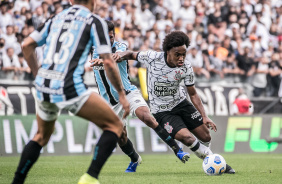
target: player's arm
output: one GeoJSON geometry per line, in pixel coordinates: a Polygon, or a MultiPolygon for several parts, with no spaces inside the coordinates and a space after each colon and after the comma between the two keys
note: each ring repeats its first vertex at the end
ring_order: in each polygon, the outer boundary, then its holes
{"type": "Polygon", "coordinates": [[[140,52],[135,52],[131,51],[127,50],[129,51],[119,52],[117,52],[113,54],[113,57],[114,61],[118,62],[122,62],[124,60],[137,60],[138,54],[140,52]]]}
{"type": "Polygon", "coordinates": [[[99,54],[99,57],[103,60],[104,68],[106,72],[107,77],[110,81],[111,83],[117,91],[119,95],[119,100],[125,112],[124,113],[123,118],[124,118],[129,115],[130,110],[129,106],[129,102],[127,101],[124,89],[122,85],[121,79],[120,76],[116,62],[114,61],[111,55],[112,50],[111,52],[110,42],[108,34],[108,29],[106,23],[101,19],[97,18],[96,20],[95,18],[91,28],[90,37],[94,47],[94,43],[97,43],[97,54],[99,54]]]}
{"type": "Polygon", "coordinates": [[[88,62],[92,63],[90,65],[90,67],[98,66],[101,66],[103,64],[103,60],[98,58],[94,59],[93,59],[88,62]]]}
{"type": "Polygon", "coordinates": [[[22,49],[24,57],[28,64],[34,76],[36,76],[39,68],[37,59],[36,55],[35,50],[37,46],[37,44],[31,37],[27,37],[24,41],[22,45],[22,49]]]}
{"type": "Polygon", "coordinates": [[[28,64],[34,76],[36,76],[38,71],[39,67],[36,55],[35,50],[37,46],[41,46],[45,44],[46,43],[46,39],[48,35],[50,30],[49,28],[51,25],[53,16],[48,19],[47,19],[45,23],[39,26],[37,30],[33,31],[24,41],[22,45],[22,49],[24,57],[28,64]]]}
{"type": "Polygon", "coordinates": [[[203,123],[209,128],[210,128],[216,132],[217,130],[215,123],[208,117],[204,109],[204,107],[201,100],[196,91],[196,89],[194,85],[190,86],[187,86],[187,91],[192,102],[195,107],[200,113],[201,114],[203,119],[203,123]]]}
{"type": "Polygon", "coordinates": [[[119,100],[121,104],[122,104],[125,111],[123,117],[124,118],[128,116],[130,111],[129,104],[126,98],[125,92],[123,87],[122,84],[119,72],[115,61],[112,59],[111,54],[101,54],[100,56],[103,60],[104,68],[106,72],[107,77],[110,81],[117,91],[119,95],[119,100]]]}

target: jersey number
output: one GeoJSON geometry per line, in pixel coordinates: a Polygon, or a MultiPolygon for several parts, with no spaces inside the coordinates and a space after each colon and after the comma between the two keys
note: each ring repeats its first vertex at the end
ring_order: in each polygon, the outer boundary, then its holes
{"type": "Polygon", "coordinates": [[[70,52],[69,48],[73,45],[74,40],[74,36],[72,33],[68,32],[63,32],[65,33],[61,34],[59,38],[57,38],[57,35],[52,35],[51,40],[49,47],[48,53],[47,53],[46,57],[43,62],[45,64],[52,64],[54,61],[54,64],[61,64],[65,63],[69,56],[70,52]],[[61,47],[59,51],[55,53],[55,49],[58,41],[62,43],[61,47]]]}

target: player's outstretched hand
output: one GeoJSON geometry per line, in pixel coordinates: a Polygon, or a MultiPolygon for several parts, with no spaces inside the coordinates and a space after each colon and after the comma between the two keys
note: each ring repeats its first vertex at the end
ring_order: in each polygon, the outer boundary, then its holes
{"type": "Polygon", "coordinates": [[[204,119],[203,117],[203,122],[207,127],[207,128],[215,131],[216,133],[217,129],[216,125],[209,117],[205,117],[204,119]]]}
{"type": "Polygon", "coordinates": [[[103,64],[103,60],[101,59],[97,59],[99,58],[88,61],[92,64],[90,64],[91,67],[96,66],[102,65],[103,64]]]}
{"type": "Polygon", "coordinates": [[[115,62],[120,62],[122,59],[121,53],[119,52],[112,54],[112,56],[115,62]]]}
{"type": "Polygon", "coordinates": [[[128,100],[126,99],[126,95],[125,94],[123,95],[119,95],[119,99],[120,103],[123,107],[124,111],[123,118],[124,119],[129,115],[130,111],[130,106],[128,100]]]}

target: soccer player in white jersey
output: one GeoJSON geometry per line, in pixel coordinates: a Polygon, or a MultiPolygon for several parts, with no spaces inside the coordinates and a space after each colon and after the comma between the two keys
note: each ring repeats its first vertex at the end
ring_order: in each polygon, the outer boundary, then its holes
{"type": "MultiPolygon", "coordinates": [[[[189,159],[189,154],[183,151],[171,137],[168,132],[164,129],[160,127],[155,119],[151,114],[148,106],[136,86],[132,85],[129,79],[129,71],[128,64],[127,60],[123,60],[118,62],[118,66],[121,77],[123,87],[127,95],[126,96],[130,104],[130,109],[133,115],[135,115],[143,122],[157,133],[160,138],[170,146],[178,158],[184,163],[189,159]]],[[[94,48],[92,56],[91,65],[93,68],[96,80],[100,93],[103,97],[112,107],[117,114],[122,118],[123,111],[120,105],[119,100],[118,94],[111,83],[107,78],[104,71],[103,64],[103,60],[98,58],[99,57],[94,48]]],[[[131,158],[131,162],[125,172],[135,172],[137,165],[141,162],[141,158],[136,152],[131,142],[127,137],[126,124],[126,120],[123,120],[124,126],[123,133],[118,143],[123,152],[131,158]]],[[[107,21],[109,32],[110,41],[112,46],[112,52],[115,53],[126,51],[126,45],[118,42],[114,40],[115,36],[114,27],[113,22],[107,21]]]]}
{"type": "Polygon", "coordinates": [[[104,67],[107,72],[107,76],[113,84],[119,95],[119,102],[125,111],[124,118],[130,113],[129,105],[120,78],[116,65],[111,56],[111,48],[106,24],[100,17],[91,13],[97,0],[74,0],[74,5],[49,19],[26,39],[23,44],[23,50],[24,56],[36,79],[35,80],[37,108],[37,116],[38,129],[36,134],[32,140],[26,145],[22,153],[21,158],[12,183],[15,184],[20,184],[24,182],[29,170],[39,157],[42,147],[47,144],[54,130],[55,122],[61,109],[65,109],[70,111],[78,116],[93,122],[104,131],[96,145],[94,155],[87,173],[83,174],[78,183],[79,184],[99,184],[98,176],[104,164],[116,146],[118,140],[121,135],[123,126],[121,121],[111,108],[99,95],[88,90],[86,85],[83,82],[84,65],[87,60],[88,54],[92,46],[96,47],[97,51],[104,60],[104,67]],[[44,45],[44,60],[42,66],[38,67],[35,51],[36,47],[44,45]]]}
{"type": "MultiPolygon", "coordinates": [[[[190,63],[185,59],[186,55],[186,50],[190,43],[188,36],[184,33],[180,31],[174,31],[166,36],[163,43],[163,52],[149,51],[133,52],[131,51],[119,52],[113,55],[114,59],[118,62],[127,59],[133,59],[145,64],[147,68],[148,78],[147,82],[150,106],[151,111],[161,127],[165,128],[170,135],[174,138],[190,148],[199,158],[204,159],[209,154],[213,154],[209,147],[211,139],[209,128],[215,131],[217,130],[216,126],[212,120],[206,114],[200,98],[197,93],[194,84],[194,74],[190,63]],[[180,84],[183,80],[192,103],[187,100],[185,89],[180,84]]],[[[228,164],[225,173],[236,173],[228,164]]]]}

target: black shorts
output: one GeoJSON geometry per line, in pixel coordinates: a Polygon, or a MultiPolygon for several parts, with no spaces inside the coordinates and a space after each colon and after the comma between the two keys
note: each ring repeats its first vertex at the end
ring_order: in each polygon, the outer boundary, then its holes
{"type": "Polygon", "coordinates": [[[188,130],[192,130],[198,127],[203,124],[203,119],[201,115],[193,105],[186,99],[183,101],[175,107],[170,111],[166,111],[157,113],[153,115],[161,127],[162,127],[174,138],[175,134],[180,130],[184,128],[187,128],[188,130]]]}

